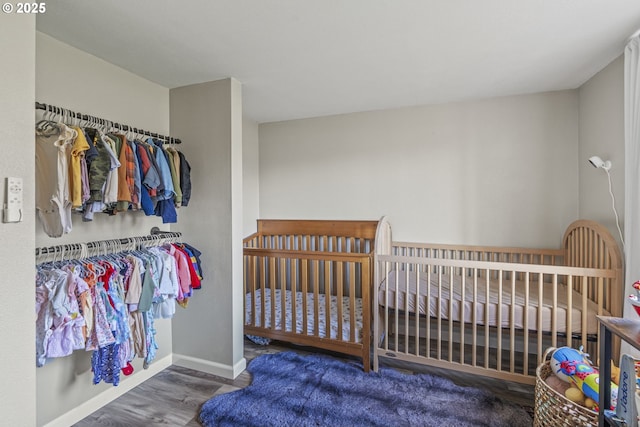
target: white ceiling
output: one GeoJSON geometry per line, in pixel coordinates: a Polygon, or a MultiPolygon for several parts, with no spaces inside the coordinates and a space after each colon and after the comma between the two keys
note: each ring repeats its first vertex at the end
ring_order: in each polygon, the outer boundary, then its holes
{"type": "Polygon", "coordinates": [[[37,17],[37,30],[169,88],[235,76],[243,85],[243,112],[251,119],[263,122],[509,95],[577,88],[623,52],[625,42],[640,26],[640,1],[634,0],[138,0],[58,0],[47,2],[47,12],[37,17]]]}

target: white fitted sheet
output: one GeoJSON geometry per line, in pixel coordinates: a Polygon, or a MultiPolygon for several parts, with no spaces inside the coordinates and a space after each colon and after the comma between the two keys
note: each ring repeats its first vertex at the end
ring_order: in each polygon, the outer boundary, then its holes
{"type": "MultiPolygon", "coordinates": [[[[451,288],[449,275],[431,275],[430,286],[427,288],[427,273],[421,273],[418,281],[415,272],[390,271],[387,277],[378,287],[378,302],[380,306],[387,306],[391,309],[399,308],[416,314],[416,293],[419,285],[418,312],[423,315],[471,323],[508,328],[513,324],[516,329],[525,329],[525,313],[528,314],[526,330],[539,330],[539,319],[542,331],[551,332],[553,321],[557,333],[567,333],[567,303],[569,296],[566,285],[558,283],[556,309],[553,309],[553,289],[551,284],[543,284],[542,308],[539,308],[538,283],[529,282],[529,300],[526,308],[525,282],[515,281],[515,297],[513,301],[513,320],[511,316],[512,294],[510,280],[503,280],[501,304],[499,301],[497,279],[491,279],[487,304],[486,279],[478,279],[476,298],[474,304],[473,281],[470,277],[465,282],[464,303],[462,299],[461,284],[461,276],[453,275],[453,293],[449,292],[451,288]],[[441,293],[438,299],[439,280],[441,280],[441,293]],[[409,295],[406,306],[407,287],[409,295]],[[450,312],[450,301],[453,308],[450,312]],[[501,313],[500,320],[497,313],[501,313]],[[475,308],[475,320],[473,314],[475,308]]],[[[571,291],[572,305],[571,316],[571,333],[582,333],[583,298],[575,291],[571,291]]],[[[594,334],[598,333],[597,306],[592,300],[587,300],[586,309],[587,334],[594,334]]],[[[611,315],[607,312],[603,311],[603,315],[611,315]]]]}

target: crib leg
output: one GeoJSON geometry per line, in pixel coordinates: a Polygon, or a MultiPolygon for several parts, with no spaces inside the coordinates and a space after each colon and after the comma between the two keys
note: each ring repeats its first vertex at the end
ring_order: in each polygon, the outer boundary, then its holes
{"type": "Polygon", "coordinates": [[[363,366],[365,373],[371,372],[370,371],[371,367],[371,346],[372,348],[371,342],[369,337],[367,335],[363,341],[362,356],[363,362],[363,366]]]}

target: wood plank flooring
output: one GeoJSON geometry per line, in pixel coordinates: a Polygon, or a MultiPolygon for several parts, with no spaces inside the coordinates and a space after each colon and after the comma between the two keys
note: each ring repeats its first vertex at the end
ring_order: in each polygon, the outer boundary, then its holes
{"type": "MultiPolygon", "coordinates": [[[[145,426],[197,427],[201,425],[197,419],[200,406],[214,395],[237,390],[251,384],[251,375],[245,371],[234,380],[227,379],[201,372],[177,366],[169,367],[74,425],[74,427],[116,427],[126,426],[130,427],[145,426]]],[[[505,400],[521,405],[534,408],[534,387],[445,370],[421,366],[395,361],[392,366],[398,369],[413,372],[430,373],[448,377],[458,384],[486,389],[505,400]]],[[[245,339],[245,357],[248,362],[259,355],[284,351],[294,351],[304,354],[321,352],[331,354],[325,351],[295,346],[284,343],[273,343],[268,346],[259,346],[245,339]]]]}

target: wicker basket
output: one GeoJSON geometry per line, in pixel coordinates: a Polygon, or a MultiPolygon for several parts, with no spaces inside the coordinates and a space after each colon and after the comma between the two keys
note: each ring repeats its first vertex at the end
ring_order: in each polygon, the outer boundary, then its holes
{"type": "Polygon", "coordinates": [[[536,369],[535,399],[534,422],[535,427],[585,426],[594,427],[598,426],[598,414],[594,411],[571,401],[564,396],[552,389],[545,381],[553,373],[547,358],[555,348],[548,348],[544,356],[544,362],[536,369]]]}

